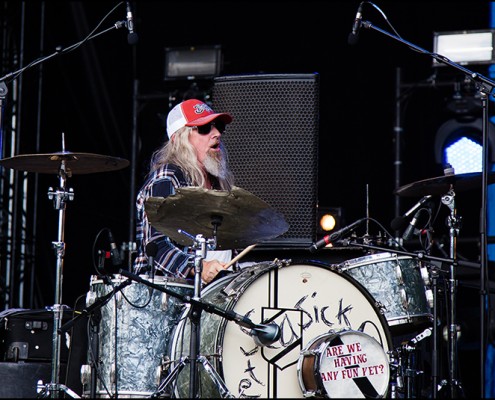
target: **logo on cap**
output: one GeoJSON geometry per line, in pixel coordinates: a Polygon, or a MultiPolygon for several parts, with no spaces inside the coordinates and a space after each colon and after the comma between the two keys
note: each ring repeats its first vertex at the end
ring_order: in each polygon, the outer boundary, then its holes
{"type": "Polygon", "coordinates": [[[203,103],[198,103],[193,106],[195,114],[201,114],[204,112],[213,113],[213,111],[207,104],[203,103]]]}

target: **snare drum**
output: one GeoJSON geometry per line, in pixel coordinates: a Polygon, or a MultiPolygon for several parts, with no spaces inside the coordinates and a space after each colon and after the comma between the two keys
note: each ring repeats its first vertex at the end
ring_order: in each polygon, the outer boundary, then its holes
{"type": "MultiPolygon", "coordinates": [[[[155,392],[166,367],[168,342],[175,326],[180,320],[184,305],[180,299],[141,283],[133,282],[115,294],[101,309],[101,321],[99,327],[98,344],[99,358],[96,394],[97,398],[139,398],[148,397],[155,392]]],[[[106,284],[95,276],[91,276],[90,287],[87,297],[88,306],[96,300],[111,292],[114,287],[126,280],[123,276],[115,275],[110,284],[106,284]]],[[[159,286],[176,292],[183,296],[194,294],[193,286],[185,280],[156,276],[153,281],[145,276],[140,277],[159,286]]],[[[84,393],[89,394],[86,386],[84,393]]],[[[87,359],[92,360],[90,353],[87,359]]]]}
{"type": "MultiPolygon", "coordinates": [[[[343,329],[355,329],[375,339],[386,353],[391,347],[391,339],[385,318],[374,305],[374,300],[354,279],[333,269],[327,265],[315,262],[291,264],[285,260],[251,265],[216,281],[205,287],[201,295],[203,301],[249,318],[255,323],[276,323],[281,329],[281,338],[274,343],[264,346],[257,346],[249,330],[216,314],[203,311],[200,324],[200,353],[209,360],[233,397],[282,398],[303,398],[305,394],[298,383],[297,365],[302,353],[315,338],[330,331],[339,331],[343,329]]],[[[171,339],[170,358],[177,361],[189,355],[190,324],[185,312],[171,339]]],[[[200,397],[211,398],[222,397],[209,372],[200,366],[199,370],[200,386],[200,397]]],[[[182,368],[174,385],[176,397],[187,398],[189,393],[189,368],[182,368]]]]}
{"type": "Polygon", "coordinates": [[[426,266],[411,257],[394,254],[386,252],[364,256],[346,261],[341,264],[341,269],[363,285],[370,293],[383,309],[392,333],[413,331],[431,323],[432,319],[431,308],[433,307],[432,300],[432,292],[429,286],[429,275],[426,266]]]}

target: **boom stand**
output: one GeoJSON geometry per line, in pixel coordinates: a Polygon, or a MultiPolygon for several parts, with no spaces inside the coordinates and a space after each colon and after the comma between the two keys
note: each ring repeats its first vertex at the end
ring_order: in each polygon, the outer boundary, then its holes
{"type": "Polygon", "coordinates": [[[42,391],[39,397],[47,397],[43,394],[49,395],[53,398],[58,398],[60,389],[72,395],[73,392],[63,385],[59,385],[60,371],[60,343],[59,329],[62,323],[62,317],[63,313],[62,306],[62,294],[63,266],[65,249],[64,236],[65,214],[66,202],[74,199],[73,189],[66,190],[66,180],[67,176],[66,169],[65,160],[62,158],[58,174],[60,183],[60,187],[55,190],[49,187],[48,198],[53,200],[54,208],[59,211],[58,230],[58,240],[52,243],[56,253],[56,270],[55,293],[55,303],[52,308],[54,316],[52,343],[52,357],[51,382],[45,386],[45,391],[42,391]]]}

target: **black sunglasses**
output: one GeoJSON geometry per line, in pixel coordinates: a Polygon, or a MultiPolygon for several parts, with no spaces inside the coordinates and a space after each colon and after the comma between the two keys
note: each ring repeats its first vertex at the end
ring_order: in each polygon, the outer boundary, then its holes
{"type": "Polygon", "coordinates": [[[212,128],[212,126],[215,126],[222,135],[225,131],[226,126],[225,122],[218,120],[217,121],[213,121],[207,124],[199,126],[196,127],[198,131],[198,133],[203,134],[209,134],[212,128]]]}

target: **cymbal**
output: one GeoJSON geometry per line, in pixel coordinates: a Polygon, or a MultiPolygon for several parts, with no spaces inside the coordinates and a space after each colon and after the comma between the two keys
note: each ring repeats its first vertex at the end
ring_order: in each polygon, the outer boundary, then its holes
{"type": "MultiPolygon", "coordinates": [[[[408,184],[396,189],[394,193],[400,196],[405,196],[418,197],[428,195],[445,195],[450,189],[452,184],[452,186],[455,191],[463,191],[481,188],[482,178],[482,173],[464,173],[466,174],[449,175],[441,176],[422,180],[408,184]]],[[[491,172],[488,176],[488,183],[492,183],[495,182],[495,174],[491,172]]]]}
{"type": "Polygon", "coordinates": [[[8,158],[0,159],[0,165],[9,168],[30,172],[46,173],[58,175],[63,161],[65,161],[65,171],[68,176],[75,174],[85,174],[110,171],[118,170],[129,166],[129,161],[121,158],[89,153],[76,153],[65,151],[52,153],[42,154],[27,154],[19,155],[8,158]]]}
{"type": "Polygon", "coordinates": [[[161,197],[151,197],[146,201],[145,206],[149,221],[153,227],[165,234],[179,244],[186,245],[192,245],[191,237],[178,232],[179,229],[193,236],[201,234],[206,239],[214,239],[214,221],[219,221],[216,234],[216,249],[232,249],[239,248],[277,237],[287,231],[289,227],[283,216],[258,197],[239,187],[234,187],[231,191],[211,190],[195,187],[183,187],[177,189],[176,193],[165,198],[161,197]]]}

